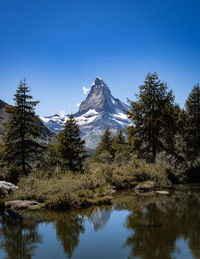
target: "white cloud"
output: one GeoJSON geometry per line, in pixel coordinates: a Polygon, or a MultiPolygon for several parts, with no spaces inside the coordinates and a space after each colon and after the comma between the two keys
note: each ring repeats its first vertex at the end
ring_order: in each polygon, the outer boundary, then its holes
{"type": "Polygon", "coordinates": [[[80,105],[80,103],[77,103],[76,106],[79,107],[80,105]]]}
{"type": "Polygon", "coordinates": [[[61,110],[60,112],[60,116],[64,116],[66,112],[64,111],[66,110],[61,110]]]}
{"type": "Polygon", "coordinates": [[[83,91],[84,94],[88,94],[88,93],[90,89],[91,88],[87,88],[84,86],[82,87],[83,91]]]}

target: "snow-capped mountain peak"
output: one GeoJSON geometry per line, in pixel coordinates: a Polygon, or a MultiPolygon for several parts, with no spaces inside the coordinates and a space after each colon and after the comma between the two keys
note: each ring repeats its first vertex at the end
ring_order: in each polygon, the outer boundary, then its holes
{"type": "Polygon", "coordinates": [[[91,109],[95,109],[95,111],[100,112],[105,111],[111,113],[116,113],[117,110],[122,110],[120,111],[127,110],[129,107],[125,104],[120,101],[120,100],[113,97],[110,90],[105,82],[99,77],[95,78],[95,82],[92,86],[90,91],[85,101],[82,102],[79,107],[79,111],[76,115],[82,114],[86,112],[91,109]]]}
{"type": "MultiPolygon", "coordinates": [[[[80,127],[82,136],[86,141],[86,146],[90,148],[95,148],[97,145],[100,138],[107,127],[109,127],[114,134],[118,129],[124,129],[131,124],[126,115],[125,112],[130,107],[119,100],[113,97],[110,90],[105,82],[99,77],[97,77],[93,85],[92,85],[89,93],[85,100],[80,104],[78,112],[74,116],[77,122],[80,127]]],[[[46,117],[40,115],[40,118],[46,125],[49,129],[57,133],[61,130],[69,115],[59,115],[55,114],[57,115],[46,117]]]]}

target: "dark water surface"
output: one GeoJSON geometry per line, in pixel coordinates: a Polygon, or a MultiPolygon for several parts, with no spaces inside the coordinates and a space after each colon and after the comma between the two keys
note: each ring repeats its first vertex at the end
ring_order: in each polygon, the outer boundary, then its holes
{"type": "Polygon", "coordinates": [[[77,259],[112,259],[143,258],[147,259],[190,258],[200,258],[200,185],[193,185],[189,186],[179,186],[174,190],[170,191],[170,196],[155,194],[151,196],[138,196],[132,192],[128,192],[116,193],[114,199],[114,205],[109,207],[97,207],[79,211],[74,211],[62,213],[55,212],[29,213],[20,213],[6,212],[0,215],[0,258],[19,259],[31,258],[50,259],[70,258],[77,259]]]}

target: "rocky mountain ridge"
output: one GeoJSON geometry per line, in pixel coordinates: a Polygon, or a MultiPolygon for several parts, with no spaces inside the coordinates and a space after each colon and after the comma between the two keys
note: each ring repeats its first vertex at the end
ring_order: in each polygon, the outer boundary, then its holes
{"type": "MultiPolygon", "coordinates": [[[[101,78],[97,77],[93,85],[92,85],[89,93],[85,100],[80,104],[78,113],[73,114],[76,120],[78,125],[80,126],[82,138],[86,139],[86,146],[93,149],[96,147],[102,135],[108,126],[114,134],[119,129],[123,129],[131,124],[127,117],[125,113],[129,108],[129,106],[125,104],[118,99],[113,97],[110,90],[105,82],[101,78]]],[[[69,115],[62,115],[54,114],[56,115],[45,117],[40,115],[40,118],[47,127],[52,131],[57,133],[61,130],[69,115]]]]}

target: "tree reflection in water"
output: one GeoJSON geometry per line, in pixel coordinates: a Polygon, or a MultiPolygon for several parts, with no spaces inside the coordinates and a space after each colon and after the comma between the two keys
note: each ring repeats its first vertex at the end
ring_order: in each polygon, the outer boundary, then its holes
{"type": "Polygon", "coordinates": [[[79,237],[80,233],[84,233],[83,221],[83,217],[79,216],[76,212],[72,212],[70,213],[63,213],[56,217],[55,225],[57,237],[60,241],[64,250],[65,254],[67,254],[69,258],[71,258],[75,248],[78,246],[79,242],[79,237]]]}
{"type": "MultiPolygon", "coordinates": [[[[168,197],[153,196],[148,198],[134,199],[130,200],[127,202],[123,203],[123,209],[126,208],[132,212],[126,219],[126,227],[133,232],[126,241],[125,246],[129,246],[131,248],[131,252],[128,258],[157,259],[168,259],[175,258],[175,254],[179,254],[180,252],[178,247],[176,247],[176,241],[182,238],[188,241],[188,245],[194,258],[200,258],[200,228],[197,227],[200,220],[200,189],[195,186],[187,186],[175,191],[168,197]]],[[[120,209],[122,204],[118,203],[117,207],[120,209]]]]}
{"type": "Polygon", "coordinates": [[[17,214],[13,212],[9,211],[0,215],[0,248],[6,252],[6,258],[11,259],[28,259],[33,257],[37,244],[41,243],[41,237],[38,233],[37,229],[38,223],[37,218],[24,217],[17,214]]]}
{"type": "Polygon", "coordinates": [[[111,209],[110,207],[106,208],[102,207],[103,208],[96,208],[92,207],[94,208],[90,208],[79,211],[73,211],[65,213],[58,213],[54,214],[53,218],[55,222],[55,226],[57,237],[60,241],[64,250],[65,254],[70,258],[71,258],[76,247],[78,247],[79,241],[79,237],[82,232],[83,234],[85,230],[83,225],[84,221],[86,218],[91,221],[93,222],[93,226],[95,231],[101,231],[109,219],[111,213],[111,209]]]}

